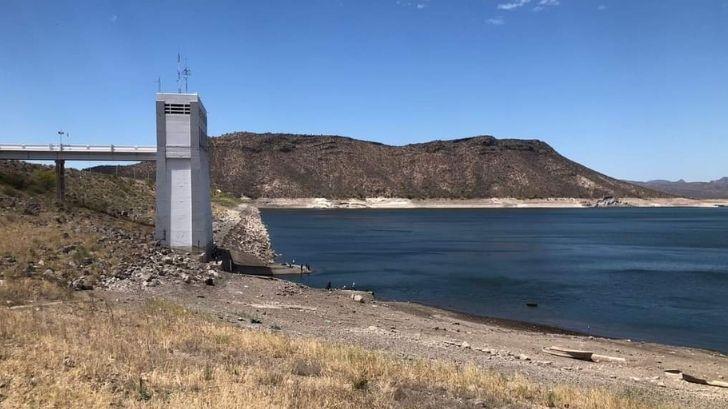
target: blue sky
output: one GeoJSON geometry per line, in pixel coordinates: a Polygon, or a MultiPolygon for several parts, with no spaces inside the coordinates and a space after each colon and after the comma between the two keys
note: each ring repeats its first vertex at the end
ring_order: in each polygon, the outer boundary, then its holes
{"type": "Polygon", "coordinates": [[[85,1],[1,0],[0,7],[0,142],[54,142],[59,127],[71,132],[70,143],[154,144],[154,99],[159,76],[165,91],[175,91],[176,54],[181,51],[191,67],[190,90],[200,93],[208,109],[210,135],[241,130],[344,135],[396,145],[485,134],[503,137],[542,139],[570,158],[617,178],[708,180],[728,175],[728,0],[447,0],[85,1]]]}

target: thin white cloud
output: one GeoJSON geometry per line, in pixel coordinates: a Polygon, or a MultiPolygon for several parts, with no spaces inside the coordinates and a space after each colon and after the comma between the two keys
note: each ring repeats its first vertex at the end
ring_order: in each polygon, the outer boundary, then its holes
{"type": "Polygon", "coordinates": [[[497,5],[497,8],[501,10],[514,10],[524,6],[529,3],[530,3],[531,0],[518,0],[508,3],[502,3],[497,5]]]}
{"type": "Polygon", "coordinates": [[[404,0],[396,0],[395,4],[402,7],[413,8],[418,10],[422,10],[428,7],[428,4],[430,0],[410,1],[404,0]]]}
{"type": "Polygon", "coordinates": [[[505,20],[502,17],[498,16],[499,17],[490,18],[486,20],[487,23],[491,25],[498,26],[505,24],[505,20]]]}
{"type": "Polygon", "coordinates": [[[600,4],[597,8],[597,10],[602,11],[607,9],[607,6],[603,4],[600,4]]]}
{"type": "Polygon", "coordinates": [[[109,20],[110,20],[111,23],[116,23],[118,19],[118,16],[116,15],[112,15],[109,20]]]}
{"type": "Polygon", "coordinates": [[[560,5],[560,1],[558,0],[539,0],[538,4],[533,8],[533,11],[540,11],[548,7],[554,7],[560,5]]]}

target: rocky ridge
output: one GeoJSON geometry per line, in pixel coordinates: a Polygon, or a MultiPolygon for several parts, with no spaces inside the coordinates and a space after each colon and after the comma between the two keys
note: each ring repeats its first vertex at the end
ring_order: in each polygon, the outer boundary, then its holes
{"type": "MultiPolygon", "coordinates": [[[[232,194],[254,198],[318,198],[335,199],[368,198],[444,199],[509,198],[528,199],[552,197],[598,199],[608,196],[621,197],[665,197],[669,195],[608,177],[564,157],[543,141],[535,140],[499,139],[490,136],[481,136],[452,140],[440,140],[403,146],[394,146],[331,135],[260,134],[239,131],[210,139],[211,178],[215,187],[232,194]]],[[[117,171],[127,176],[152,175],[154,163],[147,163],[117,171]]],[[[98,171],[111,172],[110,168],[94,168],[98,171]]]]}
{"type": "Polygon", "coordinates": [[[644,182],[630,182],[637,185],[678,196],[700,199],[728,199],[728,177],[724,177],[719,179],[708,182],[689,182],[682,180],[675,181],[659,180],[655,180],[644,182]]]}

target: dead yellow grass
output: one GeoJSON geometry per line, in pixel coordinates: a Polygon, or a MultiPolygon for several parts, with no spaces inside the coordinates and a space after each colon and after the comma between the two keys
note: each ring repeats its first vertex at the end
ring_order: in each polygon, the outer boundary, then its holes
{"type": "MultiPolygon", "coordinates": [[[[65,283],[61,278],[76,276],[81,270],[72,266],[68,262],[79,262],[81,258],[102,250],[95,235],[75,230],[72,225],[66,225],[53,221],[50,215],[34,217],[11,215],[0,216],[0,257],[12,258],[12,262],[7,259],[0,260],[0,299],[6,305],[15,305],[30,301],[64,299],[70,294],[65,283]],[[75,245],[75,252],[66,254],[61,251],[63,245],[75,245]],[[54,275],[42,275],[48,269],[53,271],[54,275]]],[[[92,273],[96,272],[92,269],[88,269],[92,273]]]]}
{"type": "Polygon", "coordinates": [[[105,239],[92,228],[100,223],[127,231],[136,231],[140,227],[132,222],[115,219],[81,209],[70,213],[56,212],[45,212],[35,216],[21,215],[12,213],[0,214],[0,301],[5,305],[14,305],[26,303],[30,301],[64,299],[69,296],[68,283],[80,276],[86,277],[91,284],[111,266],[117,265],[132,249],[129,244],[105,239]]]}
{"type": "Polygon", "coordinates": [[[598,390],[581,391],[568,387],[547,388],[535,384],[520,376],[509,377],[477,368],[420,360],[407,360],[382,353],[306,339],[296,339],[276,333],[241,329],[163,301],[153,301],[141,306],[112,307],[99,300],[94,302],[34,309],[0,309],[0,386],[0,407],[176,407],[255,408],[288,407],[294,408],[451,407],[486,403],[488,407],[510,404],[514,407],[548,406],[576,408],[648,408],[653,406],[635,399],[598,390]]]}
{"type": "Polygon", "coordinates": [[[43,262],[42,268],[50,268],[59,270],[66,269],[73,256],[80,257],[101,249],[97,235],[81,230],[79,224],[61,223],[53,220],[53,214],[32,217],[10,214],[0,217],[0,245],[0,256],[11,256],[15,259],[13,273],[20,273],[30,264],[36,264],[41,261],[43,262]],[[74,244],[81,252],[77,251],[66,259],[60,252],[61,246],[74,244]]]}
{"type": "Polygon", "coordinates": [[[43,269],[60,267],[57,259],[44,257],[50,248],[60,246],[64,240],[62,231],[56,226],[41,225],[28,223],[23,217],[11,215],[0,218],[0,248],[0,257],[11,257],[13,262],[4,261],[0,266],[0,299],[6,305],[13,305],[30,301],[68,298],[68,290],[53,282],[26,277],[29,264],[33,264],[45,258],[43,269]]]}

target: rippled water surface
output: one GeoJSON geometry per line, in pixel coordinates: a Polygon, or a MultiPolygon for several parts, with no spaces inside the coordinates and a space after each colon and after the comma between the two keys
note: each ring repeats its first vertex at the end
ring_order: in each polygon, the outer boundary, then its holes
{"type": "Polygon", "coordinates": [[[330,281],[335,288],[356,283],[356,288],[373,290],[379,298],[417,302],[482,315],[546,324],[591,334],[703,347],[728,352],[728,209],[609,209],[381,210],[264,210],[263,218],[270,232],[273,244],[284,260],[308,263],[316,269],[315,275],[294,279],[315,287],[323,287],[330,281]],[[539,303],[537,308],[526,307],[527,302],[539,303]]]}

